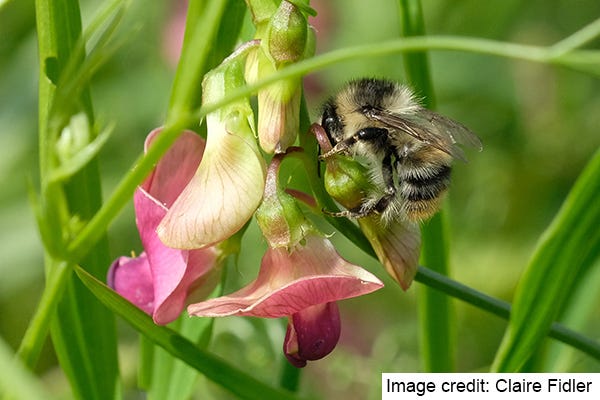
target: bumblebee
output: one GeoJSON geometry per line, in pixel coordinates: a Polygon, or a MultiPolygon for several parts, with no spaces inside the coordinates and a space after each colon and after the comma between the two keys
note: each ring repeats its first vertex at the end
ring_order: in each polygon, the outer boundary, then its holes
{"type": "Polygon", "coordinates": [[[416,221],[427,219],[437,212],[450,184],[451,166],[452,159],[458,159],[466,162],[466,158],[459,144],[473,147],[481,151],[482,143],[473,132],[461,124],[425,108],[420,105],[411,89],[392,81],[366,78],[350,82],[339,93],[328,100],[323,107],[321,124],[333,148],[320,156],[322,160],[337,154],[345,154],[364,162],[371,174],[370,179],[377,189],[372,193],[367,193],[362,204],[355,208],[331,214],[342,217],[361,218],[375,213],[380,215],[384,222],[406,219],[416,221]]]}

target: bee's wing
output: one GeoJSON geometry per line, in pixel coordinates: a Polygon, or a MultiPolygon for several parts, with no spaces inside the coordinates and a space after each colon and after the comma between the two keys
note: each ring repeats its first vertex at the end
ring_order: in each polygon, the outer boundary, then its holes
{"type": "Polygon", "coordinates": [[[379,110],[373,110],[369,112],[368,117],[381,123],[393,129],[399,130],[444,152],[456,158],[466,162],[466,158],[462,149],[457,144],[467,145],[475,148],[481,151],[482,147],[481,141],[473,132],[463,125],[455,121],[427,109],[421,108],[418,112],[400,115],[379,110]]]}

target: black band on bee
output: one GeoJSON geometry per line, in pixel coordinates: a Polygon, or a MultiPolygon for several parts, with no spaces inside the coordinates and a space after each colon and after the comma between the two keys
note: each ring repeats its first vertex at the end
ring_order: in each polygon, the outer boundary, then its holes
{"type": "Polygon", "coordinates": [[[349,83],[355,88],[354,95],[354,104],[362,104],[363,108],[368,107],[366,111],[369,111],[373,109],[381,109],[383,105],[383,100],[391,96],[395,93],[397,85],[391,81],[382,80],[368,78],[349,83]]]}
{"type": "Polygon", "coordinates": [[[415,174],[403,177],[401,184],[401,196],[405,199],[411,201],[419,201],[435,199],[449,187],[450,181],[451,167],[446,165],[440,165],[435,168],[429,167],[426,171],[426,177],[419,176],[415,174]]]}
{"type": "Polygon", "coordinates": [[[402,175],[402,180],[407,183],[417,187],[432,186],[445,185],[449,184],[450,180],[451,171],[451,167],[447,165],[440,165],[435,168],[431,167],[427,168],[427,172],[426,177],[420,176],[415,173],[406,173],[402,175]]]}

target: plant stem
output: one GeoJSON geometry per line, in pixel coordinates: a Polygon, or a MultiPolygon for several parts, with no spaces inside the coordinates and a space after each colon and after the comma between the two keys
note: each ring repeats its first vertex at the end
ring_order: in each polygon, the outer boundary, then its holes
{"type": "MultiPolygon", "coordinates": [[[[69,104],[57,100],[65,95],[71,79],[70,72],[80,73],[84,59],[79,4],[77,0],[58,0],[50,2],[38,0],[35,5],[36,11],[39,63],[39,145],[41,197],[39,215],[40,228],[47,232],[49,226],[54,235],[53,242],[60,244],[56,247],[63,250],[72,234],[72,227],[75,220],[84,222],[93,216],[100,207],[101,199],[100,177],[96,162],[92,159],[66,182],[53,182],[52,177],[59,165],[59,158],[56,154],[58,140],[64,127],[75,113],[85,113],[89,126],[93,126],[93,114],[89,92],[85,84],[69,100],[69,104]]],[[[38,308],[21,344],[19,355],[30,368],[34,365],[47,334],[50,329],[56,354],[76,396],[83,398],[96,399],[112,397],[116,393],[118,370],[114,317],[73,275],[68,262],[51,252],[55,248],[45,248],[45,262],[47,283],[38,308]]],[[[79,260],[94,276],[104,276],[109,263],[106,238],[102,229],[90,245],[88,258],[79,260]]]]}
{"type": "MultiPolygon", "coordinates": [[[[448,296],[426,286],[421,286],[418,293],[419,298],[420,343],[422,366],[423,370],[429,372],[451,372],[454,368],[452,322],[452,309],[448,296]]],[[[449,275],[448,257],[449,249],[447,244],[444,211],[441,211],[421,227],[423,243],[421,254],[421,261],[431,269],[443,275],[449,275]]],[[[403,54],[406,78],[408,82],[423,100],[423,105],[428,108],[434,108],[435,102],[434,91],[426,52],[421,51],[403,54]]],[[[399,0],[398,4],[400,12],[401,26],[401,33],[404,38],[425,35],[425,30],[420,0],[399,0]]]]}
{"type": "Polygon", "coordinates": [[[47,267],[50,272],[48,273],[44,290],[37,309],[30,322],[20,344],[17,355],[28,368],[33,368],[39,356],[48,333],[51,320],[55,313],[58,302],[62,296],[67,279],[70,275],[71,269],[65,262],[58,262],[50,258],[46,262],[47,267]],[[55,263],[55,265],[50,266],[51,263],[55,263]]]}
{"type": "Polygon", "coordinates": [[[564,39],[558,42],[549,48],[554,57],[560,57],[573,50],[581,47],[598,37],[600,34],[600,17],[591,23],[564,39]]]}

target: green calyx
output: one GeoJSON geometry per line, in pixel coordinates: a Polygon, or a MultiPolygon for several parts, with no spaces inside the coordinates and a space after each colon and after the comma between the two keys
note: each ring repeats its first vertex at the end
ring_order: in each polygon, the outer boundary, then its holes
{"type": "Polygon", "coordinates": [[[361,205],[367,193],[374,191],[375,187],[372,182],[368,179],[369,175],[368,169],[362,164],[346,156],[336,155],[328,159],[324,176],[324,180],[325,188],[329,195],[346,208],[350,209],[361,205]]]}

